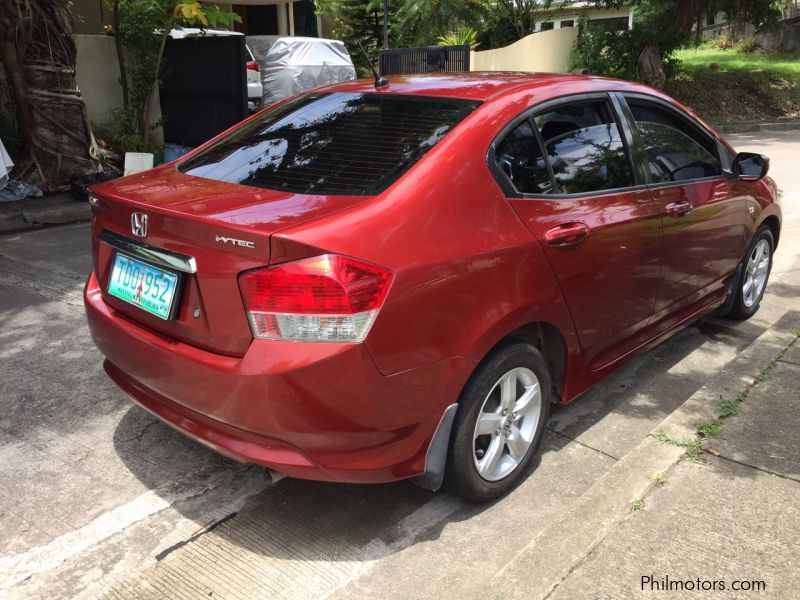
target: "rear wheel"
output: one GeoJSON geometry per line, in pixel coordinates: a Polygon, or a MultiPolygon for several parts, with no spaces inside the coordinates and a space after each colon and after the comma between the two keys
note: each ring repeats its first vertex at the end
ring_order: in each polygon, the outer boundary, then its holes
{"type": "Polygon", "coordinates": [[[446,473],[447,489],[476,501],[487,501],[503,495],[515,486],[523,475],[539,443],[549,411],[551,395],[550,377],[544,359],[536,347],[522,342],[515,342],[496,350],[481,364],[461,395],[450,445],[446,473]]]}
{"type": "Polygon", "coordinates": [[[757,312],[765,291],[772,265],[772,259],[774,247],[774,240],[771,230],[766,226],[762,226],[756,233],[744,257],[740,270],[739,280],[735,289],[735,296],[728,316],[735,319],[742,320],[747,319],[757,312]]]}

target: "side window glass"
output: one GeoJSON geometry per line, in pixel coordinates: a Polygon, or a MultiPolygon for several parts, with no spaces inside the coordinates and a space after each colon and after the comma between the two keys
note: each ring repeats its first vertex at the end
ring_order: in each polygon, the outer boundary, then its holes
{"type": "Polygon", "coordinates": [[[720,175],[722,170],[714,140],[701,134],[678,116],[667,110],[645,101],[627,99],[632,112],[644,146],[651,179],[654,183],[683,181],[720,175]]]}
{"type": "Polygon", "coordinates": [[[496,160],[498,165],[519,192],[535,194],[550,194],[552,186],[538,141],[527,119],[511,131],[495,149],[496,160]]]}
{"type": "Polygon", "coordinates": [[[602,101],[563,106],[535,117],[535,123],[544,141],[546,154],[552,168],[557,188],[556,193],[567,194],[586,193],[632,186],[635,182],[630,162],[617,125],[607,104],[602,101]]]}

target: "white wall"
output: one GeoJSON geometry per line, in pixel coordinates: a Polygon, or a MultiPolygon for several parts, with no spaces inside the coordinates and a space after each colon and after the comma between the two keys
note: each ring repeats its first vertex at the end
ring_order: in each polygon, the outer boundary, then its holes
{"type": "MultiPolygon", "coordinates": [[[[76,71],[76,81],[86,106],[89,120],[92,124],[106,126],[113,124],[114,118],[113,111],[122,107],[123,102],[114,36],[102,35],[74,35],[77,50],[76,71]]],[[[152,97],[150,123],[160,122],[161,114],[157,91],[152,97]]],[[[153,142],[160,144],[163,139],[163,134],[160,127],[152,133],[153,142]]]]}
{"type": "Polygon", "coordinates": [[[577,38],[577,28],[562,28],[532,34],[506,47],[492,50],[471,52],[470,66],[472,71],[520,71],[562,73],[568,70],[569,59],[577,38]]]}
{"type": "Polygon", "coordinates": [[[608,8],[589,7],[591,8],[569,9],[557,9],[537,14],[537,30],[541,27],[541,22],[553,22],[556,29],[560,27],[561,20],[573,20],[577,26],[577,21],[580,16],[585,15],[591,20],[614,18],[628,18],[630,28],[633,21],[633,14],[630,7],[608,8]]]}
{"type": "Polygon", "coordinates": [[[94,123],[101,124],[107,124],[113,121],[112,109],[122,107],[122,94],[119,79],[119,71],[115,44],[113,36],[101,35],[74,35],[77,50],[76,81],[86,104],[89,120],[94,123]]]}

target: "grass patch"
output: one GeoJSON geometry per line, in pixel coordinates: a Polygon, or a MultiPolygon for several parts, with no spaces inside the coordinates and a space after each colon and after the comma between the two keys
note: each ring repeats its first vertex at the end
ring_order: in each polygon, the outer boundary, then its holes
{"type": "Polygon", "coordinates": [[[690,438],[686,439],[673,436],[664,432],[660,432],[655,436],[659,441],[680,447],[685,450],[684,459],[693,462],[703,462],[701,457],[703,450],[700,438],[690,438]]]}
{"type": "Polygon", "coordinates": [[[702,422],[697,425],[697,432],[705,438],[715,437],[719,435],[722,425],[722,420],[718,418],[711,420],[702,422]]]}
{"type": "Polygon", "coordinates": [[[800,79],[800,52],[783,52],[758,50],[751,52],[743,52],[737,49],[716,49],[707,47],[701,48],[689,48],[680,50],[676,53],[676,57],[685,68],[702,69],[709,69],[711,63],[719,64],[719,71],[761,71],[777,73],[790,78],[800,79]]]}
{"type": "Polygon", "coordinates": [[[631,511],[636,513],[640,512],[644,512],[646,510],[644,501],[641,499],[638,499],[631,501],[630,505],[631,511]]]}
{"type": "Polygon", "coordinates": [[[667,92],[705,118],[720,123],[748,120],[758,121],[768,119],[778,120],[800,117],[800,53],[755,51],[747,53],[737,49],[700,48],[679,50],[675,56],[680,62],[676,75],[664,86],[667,92]],[[718,65],[716,70],[711,69],[711,63],[718,65]]]}
{"type": "Polygon", "coordinates": [[[756,384],[766,381],[769,377],[772,371],[776,368],[778,361],[777,357],[767,365],[759,374],[755,376],[754,380],[756,384]]]}
{"type": "Polygon", "coordinates": [[[796,337],[800,337],[800,329],[796,329],[792,331],[792,334],[796,337]]]}
{"type": "Polygon", "coordinates": [[[655,474],[651,475],[649,479],[651,483],[655,485],[660,486],[664,485],[666,483],[666,479],[664,477],[661,473],[653,473],[655,474]]]}
{"type": "Polygon", "coordinates": [[[745,393],[741,393],[734,399],[728,399],[721,397],[718,407],[718,419],[725,419],[737,415],[739,410],[739,405],[743,402],[746,397],[745,393]]]}

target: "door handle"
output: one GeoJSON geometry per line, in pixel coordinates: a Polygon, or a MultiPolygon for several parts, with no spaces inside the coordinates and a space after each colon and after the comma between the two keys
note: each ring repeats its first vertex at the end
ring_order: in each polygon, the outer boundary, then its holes
{"type": "Polygon", "coordinates": [[[547,244],[556,247],[564,247],[574,245],[583,241],[588,235],[590,229],[588,225],[578,222],[569,222],[552,227],[546,231],[544,237],[547,244]]]}
{"type": "Polygon", "coordinates": [[[681,201],[677,202],[671,203],[666,206],[666,214],[670,216],[676,217],[688,215],[692,211],[693,207],[691,203],[687,201],[681,201]]]}

